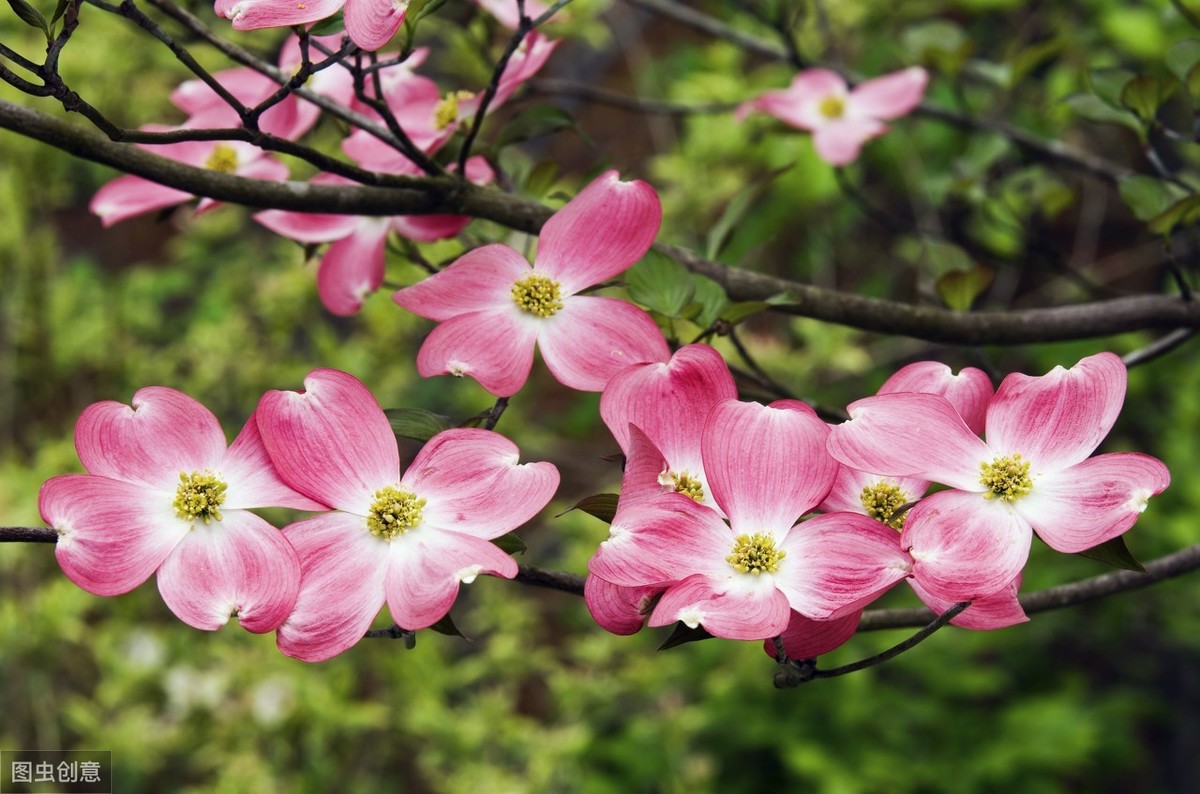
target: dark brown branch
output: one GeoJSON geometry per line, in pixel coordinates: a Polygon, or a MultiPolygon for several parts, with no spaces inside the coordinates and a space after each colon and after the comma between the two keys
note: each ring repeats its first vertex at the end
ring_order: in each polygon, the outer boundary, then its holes
{"type": "Polygon", "coordinates": [[[584,591],[584,578],[567,572],[547,570],[531,566],[521,565],[514,580],[528,585],[556,590],[582,596],[584,591]]]}

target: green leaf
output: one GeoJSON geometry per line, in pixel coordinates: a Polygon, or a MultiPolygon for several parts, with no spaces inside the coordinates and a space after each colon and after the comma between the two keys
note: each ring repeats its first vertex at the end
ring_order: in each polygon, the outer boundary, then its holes
{"type": "Polygon", "coordinates": [[[969,270],[956,270],[943,274],[936,282],[937,292],[947,306],[955,311],[968,311],[979,297],[992,283],[994,276],[993,270],[981,265],[977,265],[969,270]]]}
{"type": "Polygon", "coordinates": [[[909,53],[906,62],[931,64],[940,72],[954,74],[960,71],[974,50],[974,44],[961,27],[955,23],[944,20],[933,20],[908,27],[900,36],[901,46],[909,53]]]}
{"type": "Polygon", "coordinates": [[[515,532],[510,532],[497,538],[492,539],[491,542],[502,550],[509,554],[523,554],[527,551],[527,546],[521,537],[515,532]]]}
{"type": "Polygon", "coordinates": [[[43,14],[26,0],[8,0],[9,4],[19,18],[31,27],[39,28],[45,35],[47,39],[51,38],[48,24],[43,14]]]}
{"type": "Polygon", "coordinates": [[[574,510],[580,510],[605,522],[611,524],[618,505],[618,494],[603,493],[586,497],[582,499],[566,511],[557,515],[559,517],[574,510]]]}
{"type": "Polygon", "coordinates": [[[1196,66],[1200,64],[1200,40],[1190,39],[1176,42],[1169,48],[1164,58],[1166,66],[1182,83],[1187,84],[1189,75],[1196,66]]]}
{"type": "Polygon", "coordinates": [[[503,127],[496,146],[497,150],[502,148],[556,132],[563,129],[570,129],[580,133],[578,125],[572,116],[560,108],[549,105],[536,105],[523,111],[503,127]]]}
{"type": "Polygon", "coordinates": [[[1154,121],[1159,108],[1173,93],[1177,84],[1171,80],[1162,80],[1146,75],[1139,75],[1127,83],[1122,89],[1120,96],[1121,104],[1131,110],[1147,123],[1154,121]]]}
{"type": "Polygon", "coordinates": [[[1148,227],[1153,232],[1165,235],[1169,233],[1178,225],[1188,225],[1194,223],[1200,216],[1200,195],[1194,194],[1178,201],[1158,215],[1149,220],[1148,227]]]}
{"type": "Polygon", "coordinates": [[[775,169],[762,178],[758,179],[731,200],[708,234],[705,257],[711,260],[715,259],[726,244],[733,231],[741,222],[772,181],[795,166],[790,163],[786,166],[775,169]]]}
{"type": "Polygon", "coordinates": [[[448,417],[422,409],[412,408],[396,408],[385,410],[385,414],[388,418],[392,431],[396,436],[421,441],[427,441],[438,433],[453,426],[448,417]]]}
{"type": "Polygon", "coordinates": [[[533,197],[540,199],[544,197],[554,185],[559,175],[558,165],[554,161],[546,160],[531,168],[524,182],[524,192],[533,197]]]}
{"type": "Polygon", "coordinates": [[[54,13],[50,21],[51,26],[52,25],[57,22],[65,13],[72,2],[72,0],[58,0],[54,13]]]}
{"type": "Polygon", "coordinates": [[[767,301],[747,301],[731,303],[720,312],[719,318],[734,326],[752,316],[768,309],[770,305],[767,301]]]}
{"type": "Polygon", "coordinates": [[[443,635],[460,637],[464,639],[469,639],[457,628],[449,614],[427,628],[443,635]]]}
{"type": "Polygon", "coordinates": [[[626,272],[625,277],[630,297],[635,301],[668,317],[680,317],[683,309],[691,301],[695,286],[687,270],[672,259],[655,251],[650,252],[626,272]]]}
{"type": "Polygon", "coordinates": [[[720,284],[709,278],[698,274],[691,274],[694,287],[692,299],[694,304],[699,307],[698,311],[691,316],[692,321],[704,328],[711,326],[729,305],[728,297],[720,284]]]}
{"type": "Polygon", "coordinates": [[[1162,180],[1146,175],[1131,175],[1120,178],[1118,185],[1120,195],[1139,220],[1148,221],[1161,214],[1182,197],[1181,189],[1162,180]]]}
{"type": "Polygon", "coordinates": [[[344,18],[342,11],[338,11],[335,15],[321,21],[312,26],[309,31],[310,35],[315,36],[323,36],[332,35],[343,32],[345,28],[344,18]]]}
{"type": "Polygon", "coordinates": [[[1123,125],[1139,133],[1144,134],[1143,126],[1136,116],[1128,111],[1111,106],[1095,95],[1089,94],[1078,94],[1066,98],[1065,103],[1076,115],[1083,119],[1099,123],[1109,123],[1123,125]]]}
{"type": "Polygon", "coordinates": [[[434,13],[443,6],[446,0],[412,0],[409,5],[406,14],[410,16],[414,17],[414,23],[420,21],[434,13]]]}
{"type": "Polygon", "coordinates": [[[694,628],[689,628],[682,622],[677,622],[672,634],[658,648],[659,651],[667,650],[687,643],[709,639],[713,637],[701,626],[694,628]]]}
{"type": "Polygon", "coordinates": [[[1029,74],[1043,64],[1059,55],[1066,47],[1069,41],[1064,37],[1055,37],[1022,49],[1011,59],[1012,85],[1020,83],[1029,74]]]}
{"type": "Polygon", "coordinates": [[[1125,543],[1123,536],[1118,536],[1106,542],[1087,550],[1077,553],[1080,556],[1096,560],[1119,569],[1141,572],[1145,572],[1145,568],[1132,554],[1125,543]]]}
{"type": "Polygon", "coordinates": [[[1110,107],[1120,109],[1122,105],[1120,97],[1122,91],[1128,83],[1136,77],[1135,73],[1127,69],[1111,68],[1093,69],[1088,74],[1088,83],[1093,92],[1102,102],[1110,107]]]}

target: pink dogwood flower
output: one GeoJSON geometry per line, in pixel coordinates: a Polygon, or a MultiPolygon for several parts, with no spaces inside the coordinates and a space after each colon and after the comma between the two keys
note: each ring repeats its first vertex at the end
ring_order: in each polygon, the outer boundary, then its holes
{"type": "Polygon", "coordinates": [[[534,267],[507,245],[493,244],[468,252],[440,273],[392,295],[403,308],[440,323],[423,343],[416,361],[422,377],[444,374],[473,377],[492,394],[509,397],[524,385],[531,370],[536,346],[556,380],[573,389],[600,392],[615,373],[632,364],[666,360],[670,352],[655,322],[631,302],[582,294],[578,292],[618,275],[646,253],[661,224],[661,205],[654,189],[643,181],[621,182],[615,170],[600,176],[546,222],[541,233],[534,267]]]}
{"type": "Polygon", "coordinates": [[[679,493],[664,493],[639,502],[612,525],[610,535],[589,562],[590,573],[621,587],[662,587],[664,591],[648,622],[652,627],[681,621],[728,639],[755,640],[780,635],[788,626],[793,610],[816,621],[844,618],[908,575],[909,563],[890,530],[860,514],[830,513],[797,523],[797,519],[822,501],[832,484],[839,465],[823,450],[829,428],[803,403],[783,400],[768,406],[725,399],[710,411],[702,439],[703,464],[716,502],[729,518],[727,525],[716,512],[679,493]]]}
{"type": "Polygon", "coordinates": [[[304,3],[293,0],[215,0],[214,9],[217,16],[229,19],[234,30],[246,30],[303,25],[325,19],[343,11],[346,32],[354,43],[364,50],[375,51],[387,44],[403,22],[409,4],[408,0],[308,0],[304,3]]]}
{"type": "Polygon", "coordinates": [[[928,496],[907,512],[900,544],[912,555],[914,576],[931,597],[950,602],[977,599],[1011,586],[1027,560],[1033,531],[1058,552],[1077,553],[1119,536],[1133,525],[1151,497],[1168,487],[1170,475],[1162,461],[1140,453],[1111,453],[1090,457],[1113,426],[1124,399],[1127,375],[1122,359],[1108,352],[1085,358],[1069,370],[1058,367],[1042,377],[1009,374],[986,409],[986,443],[971,432],[951,403],[939,395],[900,393],[865,398],[848,406],[851,420],[833,429],[829,439],[829,452],[845,464],[861,470],[895,476],[914,476],[948,485],[951,489],[928,496]]]}
{"type": "MultiPolygon", "coordinates": [[[[286,166],[270,157],[260,148],[244,141],[186,141],[167,144],[137,144],[151,152],[199,168],[205,168],[249,178],[276,181],[286,180],[289,174],[286,166]]],[[[89,203],[89,210],[99,217],[105,227],[135,216],[180,204],[196,197],[192,194],[133,175],[126,175],[109,182],[100,188],[89,203]]],[[[219,202],[204,197],[197,207],[197,214],[217,206],[219,202]]],[[[167,131],[174,128],[157,125],[147,125],[142,128],[151,131],[167,131]]]]}
{"type": "MultiPolygon", "coordinates": [[[[930,484],[929,480],[913,477],[893,477],[862,471],[845,466],[840,471],[832,489],[820,507],[824,511],[847,511],[863,513],[896,530],[897,544],[906,518],[900,511],[906,505],[916,502],[924,496],[930,484]]],[[[993,395],[991,380],[980,370],[968,367],[956,375],[945,365],[938,362],[926,361],[908,365],[889,378],[878,391],[878,395],[911,392],[944,396],[953,406],[972,433],[980,434],[984,428],[987,407],[993,395]]],[[[974,599],[969,607],[951,620],[952,625],[978,630],[1005,628],[1028,620],[1017,598],[1019,579],[995,593],[974,599]]],[[[922,602],[940,614],[955,605],[955,601],[936,597],[923,587],[924,568],[918,567],[907,581],[922,602]]]]}
{"type": "MultiPolygon", "coordinates": [[[[508,28],[514,30],[518,27],[520,18],[517,0],[473,0],[478,6],[493,16],[499,23],[508,28]]],[[[524,14],[531,19],[537,19],[550,8],[537,0],[527,0],[524,4],[524,14]]]]}
{"type": "Polygon", "coordinates": [[[279,506],[321,511],[326,507],[296,493],[279,479],[268,458],[253,415],[230,447],[217,420],[204,406],[178,391],[162,386],[139,389],[130,406],[110,401],[92,404],[81,414],[74,433],[79,458],[89,473],[56,476],[43,484],[38,500],[43,519],[59,533],[55,554],[65,574],[81,588],[98,595],[117,595],[133,590],[157,571],[158,588],[169,609],[182,621],[199,629],[216,630],[234,614],[245,629],[259,633],[275,630],[291,612],[299,589],[301,564],[283,534],[249,510],[256,507],[279,506]]]}
{"type": "MultiPolygon", "coordinates": [[[[452,237],[460,232],[472,219],[466,216],[442,215],[371,217],[267,210],[254,214],[254,220],[278,234],[305,244],[333,242],[320,261],[317,273],[318,294],[325,308],[335,315],[348,316],[359,312],[366,297],[380,288],[385,276],[385,247],[388,235],[393,232],[402,237],[419,242],[428,242],[452,237]]],[[[495,174],[482,156],[468,159],[467,178],[478,185],[490,182],[495,174]]],[[[333,174],[319,174],[310,181],[315,184],[355,184],[350,180],[333,174]]],[[[410,173],[418,173],[417,167],[412,165],[410,173]]]]}
{"type": "Polygon", "coordinates": [[[928,73],[920,67],[912,67],[901,71],[866,81],[850,90],[841,75],[825,69],[809,69],[798,73],[788,89],[768,92],[738,108],[738,117],[742,118],[754,111],[765,112],[794,127],[812,132],[814,146],[819,156],[832,166],[844,166],[858,158],[863,143],[888,131],[885,121],[905,115],[918,105],[923,97],[928,80],[928,73]]]}
{"type": "Polygon", "coordinates": [[[451,429],[432,438],[402,473],[396,441],[385,415],[366,387],[350,374],[328,369],[310,372],[302,392],[269,391],[260,401],[258,415],[264,443],[281,477],[296,490],[333,507],[335,511],[287,526],[283,532],[299,556],[303,576],[295,609],[279,629],[276,643],[285,654],[309,661],[325,660],[353,646],[363,635],[385,602],[396,624],[412,631],[431,626],[448,613],[460,588],[483,572],[511,579],[518,572],[515,561],[490,541],[527,522],[547,504],[560,482],[556,467],[546,462],[520,464],[517,446],[496,432],[478,429],[451,429]]]}

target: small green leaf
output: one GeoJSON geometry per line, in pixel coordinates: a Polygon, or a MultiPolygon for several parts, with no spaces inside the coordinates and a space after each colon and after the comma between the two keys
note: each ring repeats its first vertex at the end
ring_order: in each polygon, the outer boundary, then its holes
{"type": "Polygon", "coordinates": [[[309,32],[311,36],[323,36],[332,35],[343,32],[345,28],[344,18],[342,11],[338,11],[336,14],[317,23],[310,28],[309,32]]]}
{"type": "Polygon", "coordinates": [[[625,273],[625,277],[630,297],[635,301],[668,317],[679,317],[681,312],[691,301],[695,285],[686,269],[672,259],[655,251],[651,251],[625,273]]]}
{"type": "Polygon", "coordinates": [[[616,512],[619,498],[617,494],[603,493],[586,497],[582,499],[566,511],[557,515],[559,517],[574,510],[580,510],[605,522],[611,524],[616,512]]]}
{"type": "Polygon", "coordinates": [[[539,163],[531,168],[524,182],[524,192],[533,197],[540,199],[544,197],[554,185],[559,175],[558,165],[550,159],[539,163]]]}
{"type": "Polygon", "coordinates": [[[775,169],[753,183],[731,200],[708,234],[705,257],[714,260],[725,246],[736,227],[741,223],[755,203],[774,180],[794,166],[790,163],[786,166],[775,169]]]}
{"type": "Polygon", "coordinates": [[[1087,550],[1077,553],[1080,556],[1096,560],[1119,569],[1141,572],[1145,572],[1145,568],[1130,552],[1122,536],[1118,536],[1106,542],[1087,550]]]}
{"type": "Polygon", "coordinates": [[[512,555],[519,554],[523,554],[527,551],[527,546],[521,537],[515,532],[510,532],[502,536],[491,540],[491,542],[505,552],[512,555]]]}
{"type": "Polygon", "coordinates": [[[1171,232],[1178,225],[1188,225],[1194,223],[1200,216],[1200,194],[1194,194],[1178,201],[1158,215],[1148,221],[1148,228],[1153,232],[1165,235],[1171,232]]]}
{"type": "Polygon", "coordinates": [[[1135,115],[1126,110],[1120,109],[1107,104],[1096,95],[1088,94],[1078,94],[1066,98],[1065,103],[1076,115],[1083,119],[1099,123],[1109,123],[1123,125],[1141,134],[1145,133],[1143,127],[1135,115]]]}
{"type": "Polygon", "coordinates": [[[440,432],[449,429],[453,426],[448,417],[422,409],[412,408],[395,408],[385,410],[385,414],[388,418],[392,431],[396,436],[421,441],[427,441],[440,432]]]}
{"type": "Polygon", "coordinates": [[[667,650],[687,643],[709,639],[714,636],[709,633],[701,626],[694,628],[689,628],[682,622],[677,622],[672,634],[658,648],[659,651],[667,650]]]}
{"type": "Polygon", "coordinates": [[[767,310],[771,304],[766,301],[747,301],[731,303],[720,312],[719,318],[733,325],[737,325],[749,317],[767,310]]]}
{"type": "Polygon", "coordinates": [[[72,0],[58,0],[55,11],[51,19],[50,24],[52,25],[58,21],[65,13],[72,2],[72,0]]]}
{"type": "Polygon", "coordinates": [[[1117,110],[1123,106],[1120,97],[1122,91],[1128,83],[1136,77],[1135,73],[1126,69],[1114,68],[1092,69],[1088,74],[1088,82],[1094,94],[1105,104],[1117,110]]]}
{"type": "Polygon", "coordinates": [[[449,614],[427,628],[444,635],[460,637],[464,639],[469,639],[457,628],[449,614]]]}
{"type": "Polygon", "coordinates": [[[721,312],[729,306],[729,301],[722,285],[707,277],[693,273],[691,277],[694,285],[693,296],[693,305],[698,305],[700,309],[691,317],[692,321],[703,328],[707,328],[720,317],[721,312]]]}
{"type": "Polygon", "coordinates": [[[439,10],[446,0],[412,0],[406,13],[414,17],[414,22],[419,22],[439,10]]]}
{"type": "Polygon", "coordinates": [[[1177,84],[1172,80],[1161,80],[1147,75],[1139,75],[1127,83],[1122,89],[1120,95],[1121,104],[1131,110],[1147,123],[1154,121],[1159,108],[1173,93],[1177,84]]]}
{"type": "Polygon", "coordinates": [[[26,0],[8,0],[9,4],[19,18],[31,27],[39,28],[49,40],[51,37],[48,24],[43,14],[26,0]]]}
{"type": "Polygon", "coordinates": [[[1169,48],[1164,58],[1167,67],[1182,83],[1187,84],[1189,75],[1196,66],[1200,64],[1200,40],[1190,39],[1176,42],[1169,48]]]}
{"type": "Polygon", "coordinates": [[[1123,177],[1119,181],[1118,186],[1121,197],[1139,220],[1148,221],[1161,214],[1182,197],[1181,189],[1162,180],[1146,175],[1132,175],[1123,177]]]}
{"type": "Polygon", "coordinates": [[[566,111],[552,105],[536,105],[523,111],[502,129],[496,148],[501,149],[507,146],[526,141],[565,129],[570,129],[578,132],[579,128],[574,118],[566,111]]]}
{"type": "Polygon", "coordinates": [[[943,274],[936,282],[937,292],[947,306],[955,311],[968,311],[979,297],[992,283],[995,274],[988,268],[980,264],[968,270],[956,270],[943,274]]]}

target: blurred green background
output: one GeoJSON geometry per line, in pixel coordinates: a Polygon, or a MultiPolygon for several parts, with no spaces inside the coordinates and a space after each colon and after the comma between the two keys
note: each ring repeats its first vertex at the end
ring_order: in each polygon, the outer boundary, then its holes
{"type": "MultiPolygon", "coordinates": [[[[124,597],[101,599],[83,592],[61,575],[49,546],[4,544],[0,557],[0,749],[111,749],[118,792],[724,792],[790,790],[817,792],[1192,792],[1200,789],[1200,575],[1060,612],[996,633],[947,629],[910,654],[868,671],[783,692],[772,689],[773,665],[757,643],[702,642],[659,653],[660,630],[622,639],[596,628],[579,598],[486,578],[465,589],[452,614],[470,642],[422,631],[413,651],[392,640],[368,640],[328,663],[309,665],[280,656],[271,638],[231,628],[203,635],[173,620],[150,583],[124,597]]],[[[0,525],[38,525],[37,489],[48,476],[80,469],[70,434],[79,411],[100,398],[126,402],[143,385],[172,385],[209,405],[233,437],[265,389],[295,388],[312,367],[339,367],[363,379],[385,407],[418,406],[464,418],[492,404],[472,381],[417,378],[414,353],[430,325],[399,310],[382,291],[353,319],[323,312],[301,249],[250,223],[247,211],[229,206],[195,219],[185,210],[100,229],[85,203],[114,173],[5,132],[0,135],[0,525]]],[[[587,136],[562,132],[498,154],[514,189],[555,202],[604,165],[654,182],[666,204],[663,239],[803,281],[911,301],[934,301],[939,276],[981,262],[994,277],[982,307],[1050,305],[1130,291],[1170,291],[1163,249],[1106,183],[1042,163],[995,135],[961,131],[924,117],[900,121],[847,174],[867,201],[901,228],[872,222],[815,158],[807,140],[764,118],[638,116],[559,99],[587,136]]],[[[1172,43],[1199,35],[1169,2],[1018,3],[1002,1],[760,3],[768,11],[796,12],[803,55],[871,75],[922,62],[934,73],[931,100],[973,116],[1005,120],[1149,173],[1146,139],[1177,169],[1194,161],[1194,149],[1126,116],[1101,125],[1073,95],[1103,96],[1103,82],[1118,69],[1162,77],[1172,43]]],[[[617,3],[580,2],[557,33],[574,37],[552,59],[546,73],[644,96],[684,101],[740,101],[788,83],[793,70],[617,3]]],[[[920,358],[1037,374],[1105,348],[1127,354],[1151,336],[1003,349],[945,348],[764,314],[738,329],[767,372],[798,395],[832,407],[871,393],[900,364],[920,358]]],[[[581,573],[607,527],[580,512],[554,517],[584,495],[615,489],[620,474],[593,395],[568,393],[539,366],[497,428],[518,442],[525,460],[552,460],[564,474],[560,496],[522,534],[530,547],[521,562],[581,573]]],[[[1126,539],[1143,561],[1197,542],[1200,357],[1188,346],[1132,372],[1126,409],[1101,451],[1140,450],[1165,459],[1175,479],[1126,539]]],[[[92,7],[62,66],[71,86],[120,123],[178,122],[165,96],[187,74],[168,52],[92,7]]],[[[481,42],[502,43],[502,34],[466,4],[452,0],[417,35],[435,48],[430,69],[450,88],[482,84],[481,42]]],[[[1102,564],[1035,549],[1024,583],[1027,591],[1104,572],[1102,564]]],[[[483,241],[532,242],[477,221],[462,239],[425,248],[436,261],[483,241]]],[[[821,663],[829,667],[880,651],[909,632],[861,635],[821,663]]],[[[773,32],[736,3],[698,5],[767,41],[773,32]]],[[[0,40],[35,56],[39,44],[8,10],[0,12],[0,40]]],[[[410,284],[420,273],[393,251],[388,279],[410,284]]],[[[270,58],[280,32],[236,36],[270,58]]],[[[1174,243],[1186,270],[1196,240],[1180,233],[1174,243]]],[[[327,122],[315,134],[320,146],[335,147],[339,130],[327,122]]],[[[1,86],[0,98],[62,113],[1,86]]],[[[916,605],[902,586],[883,605],[916,605]]],[[[515,105],[518,112],[550,101],[535,93],[515,105]]],[[[687,342],[700,330],[678,321],[670,325],[687,342]]],[[[1175,102],[1161,114],[1190,118],[1175,102]]]]}

